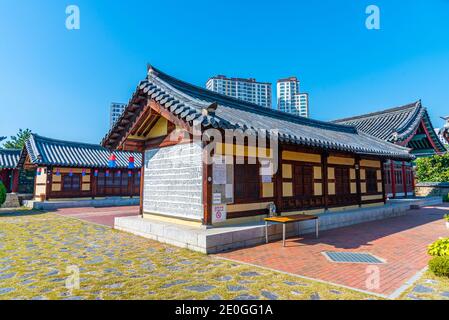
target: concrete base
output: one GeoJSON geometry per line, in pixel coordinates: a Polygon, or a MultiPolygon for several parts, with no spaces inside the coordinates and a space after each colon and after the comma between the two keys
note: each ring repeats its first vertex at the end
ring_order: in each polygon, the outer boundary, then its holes
{"type": "Polygon", "coordinates": [[[22,205],[20,205],[19,195],[15,193],[9,193],[6,195],[6,199],[4,204],[0,206],[0,208],[18,208],[22,205]]]}
{"type": "Polygon", "coordinates": [[[25,200],[23,205],[31,209],[42,210],[55,210],[61,208],[93,207],[102,207],[125,206],[130,206],[139,205],[140,201],[139,197],[131,198],[112,197],[110,198],[86,199],[76,199],[58,200],[54,200],[42,202],[31,200],[25,200]]]}
{"type": "MultiPolygon", "coordinates": [[[[221,252],[234,249],[252,246],[265,243],[265,224],[262,222],[232,226],[211,228],[198,228],[137,217],[117,217],[115,221],[115,228],[158,241],[208,254],[221,252]]],[[[389,218],[404,215],[413,207],[418,207],[430,205],[437,205],[442,203],[441,198],[420,198],[416,199],[403,199],[390,202],[386,206],[372,207],[340,212],[319,214],[320,231],[328,230],[365,222],[389,218]]],[[[287,224],[287,236],[315,233],[315,221],[305,221],[295,224],[287,224]]],[[[282,225],[278,224],[269,225],[268,232],[270,241],[282,239],[282,225]]]]}

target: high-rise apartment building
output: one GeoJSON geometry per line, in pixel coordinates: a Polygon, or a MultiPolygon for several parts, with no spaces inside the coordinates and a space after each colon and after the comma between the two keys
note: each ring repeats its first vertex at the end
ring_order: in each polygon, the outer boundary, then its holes
{"type": "Polygon", "coordinates": [[[126,107],[126,104],[120,103],[111,103],[110,110],[110,126],[112,127],[117,120],[119,119],[126,107]]]}
{"type": "Polygon", "coordinates": [[[289,77],[277,81],[277,106],[278,110],[289,113],[297,115],[304,117],[309,117],[309,99],[307,93],[300,93],[300,81],[295,77],[289,77]]]}
{"type": "Polygon", "coordinates": [[[272,107],[272,94],[271,83],[263,82],[258,82],[252,78],[248,79],[240,78],[228,78],[222,75],[218,75],[209,79],[206,84],[206,88],[209,90],[252,103],[265,107],[270,108],[272,107]]]}

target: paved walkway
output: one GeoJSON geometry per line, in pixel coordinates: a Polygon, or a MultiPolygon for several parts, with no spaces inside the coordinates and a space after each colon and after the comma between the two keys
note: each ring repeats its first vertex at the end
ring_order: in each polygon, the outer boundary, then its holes
{"type": "Polygon", "coordinates": [[[55,212],[61,215],[79,219],[90,222],[107,226],[112,227],[114,226],[114,218],[116,217],[137,216],[139,213],[139,206],[121,206],[119,207],[99,207],[95,208],[91,207],[77,208],[67,208],[59,209],[55,212]]]}
{"type": "Polygon", "coordinates": [[[186,299],[234,299],[239,300],[262,299],[346,299],[368,299],[373,297],[356,291],[317,282],[238,263],[227,261],[188,250],[171,246],[103,226],[65,217],[60,214],[25,211],[0,214],[0,300],[21,299],[62,299],[66,300],[83,299],[148,299],[161,300],[186,299]]]}
{"type": "Polygon", "coordinates": [[[449,213],[449,204],[435,207],[428,207],[417,210],[410,210],[406,216],[365,223],[348,227],[322,232],[320,239],[314,239],[310,236],[288,239],[286,247],[283,249],[281,241],[221,254],[219,256],[237,261],[248,263],[282,271],[351,287],[391,297],[395,297],[401,293],[405,283],[426,267],[429,258],[426,252],[427,245],[441,237],[447,237],[449,233],[442,218],[445,213],[449,213]],[[321,253],[325,251],[367,252],[385,260],[385,264],[374,265],[331,262],[321,253]]]}

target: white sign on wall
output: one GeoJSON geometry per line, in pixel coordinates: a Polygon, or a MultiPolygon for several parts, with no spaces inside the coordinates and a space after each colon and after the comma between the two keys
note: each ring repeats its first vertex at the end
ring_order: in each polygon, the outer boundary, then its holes
{"type": "Polygon", "coordinates": [[[221,204],[222,202],[222,200],[221,193],[213,193],[213,204],[221,204]]]}
{"type": "Polygon", "coordinates": [[[224,204],[220,204],[222,205],[213,205],[212,208],[212,223],[222,222],[226,221],[226,205],[224,204]]]}
{"type": "Polygon", "coordinates": [[[213,184],[218,185],[222,185],[226,184],[226,164],[217,163],[219,164],[213,164],[213,184]]]}

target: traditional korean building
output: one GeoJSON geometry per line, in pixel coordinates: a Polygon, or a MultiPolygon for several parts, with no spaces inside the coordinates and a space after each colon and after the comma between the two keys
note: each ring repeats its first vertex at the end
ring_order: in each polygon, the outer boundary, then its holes
{"type": "Polygon", "coordinates": [[[36,134],[32,134],[21,153],[18,163],[19,168],[35,170],[36,174],[34,189],[34,199],[40,201],[55,199],[91,198],[116,196],[129,197],[138,196],[140,192],[140,182],[141,154],[134,152],[116,151],[112,153],[107,149],[99,145],[65,141],[43,137],[36,134]]]}
{"type": "MultiPolygon", "coordinates": [[[[354,126],[360,131],[394,144],[406,147],[411,149],[411,153],[417,157],[423,157],[446,153],[446,149],[436,133],[429,116],[427,109],[422,104],[420,100],[406,105],[381,111],[333,121],[333,123],[354,126]]],[[[386,190],[389,197],[406,197],[414,194],[414,176],[412,163],[408,162],[390,161],[384,164],[385,169],[386,190]]]]}
{"type": "Polygon", "coordinates": [[[318,121],[288,114],[235,99],[181,81],[149,66],[147,78],[139,84],[123,114],[103,140],[102,145],[111,150],[123,150],[144,152],[143,182],[141,186],[141,210],[144,217],[165,221],[174,221],[191,225],[211,225],[215,226],[259,220],[267,215],[269,207],[275,204],[277,211],[283,215],[298,213],[315,213],[368,206],[384,205],[385,199],[383,164],[390,159],[408,162],[414,158],[407,148],[393,144],[358,131],[354,127],[318,121]],[[257,137],[257,146],[251,143],[257,137]],[[208,161],[212,156],[215,162],[208,161]],[[223,136],[230,139],[220,140],[223,136]]]}
{"type": "Polygon", "coordinates": [[[446,117],[441,117],[444,121],[445,119],[445,124],[443,128],[440,129],[440,132],[439,132],[445,141],[445,142],[446,143],[442,142],[447,145],[449,144],[449,116],[444,116],[446,117]]]}
{"type": "Polygon", "coordinates": [[[17,170],[17,166],[19,159],[21,150],[0,149],[0,181],[2,181],[5,186],[8,193],[12,192],[17,193],[19,185],[19,170],[17,170]]]}

